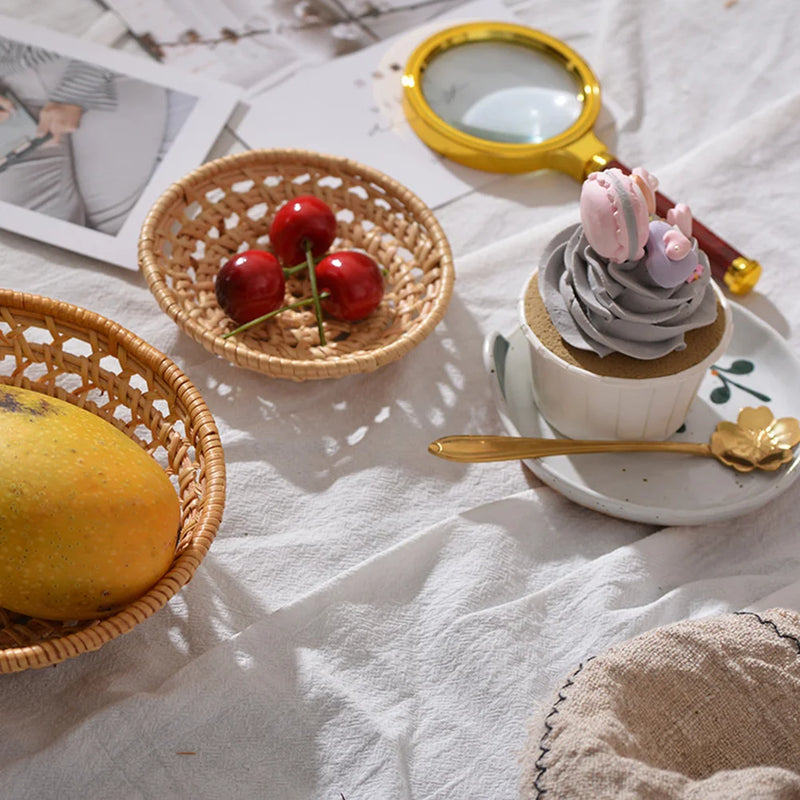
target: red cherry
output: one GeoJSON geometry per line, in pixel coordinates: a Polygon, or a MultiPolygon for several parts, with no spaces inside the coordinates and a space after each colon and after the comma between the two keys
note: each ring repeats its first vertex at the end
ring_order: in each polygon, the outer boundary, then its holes
{"type": "Polygon", "coordinates": [[[285,280],[282,268],[276,257],[271,253],[259,250],[249,250],[238,254],[225,263],[218,272],[215,285],[215,292],[219,305],[234,321],[240,324],[248,322],[280,307],[283,303],[285,292],[285,280]]]}
{"type": "Polygon", "coordinates": [[[328,204],[313,195],[304,195],[290,200],[276,212],[269,231],[270,242],[273,250],[283,264],[293,266],[306,260],[306,242],[310,246],[313,257],[321,256],[331,245],[336,235],[337,229],[336,219],[328,204]]]}
{"type": "Polygon", "coordinates": [[[320,292],[329,291],[330,296],[322,300],[323,309],[332,316],[347,321],[355,321],[363,319],[375,310],[380,304],[384,290],[382,274],[376,262],[368,255],[355,251],[340,251],[328,255],[317,264],[316,269],[318,287],[320,292]]]}

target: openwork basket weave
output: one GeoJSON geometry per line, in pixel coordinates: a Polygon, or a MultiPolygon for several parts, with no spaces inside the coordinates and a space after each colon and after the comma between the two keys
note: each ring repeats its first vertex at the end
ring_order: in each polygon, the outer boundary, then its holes
{"type": "Polygon", "coordinates": [[[142,446],[164,467],[179,495],[182,519],[171,569],[144,595],[110,617],[76,623],[60,623],[26,617],[0,609],[0,674],[47,666],[96,649],[128,631],[160,609],[192,577],[216,535],[224,506],[225,478],[223,454],[216,425],[200,394],[176,365],[150,345],[112,321],[76,306],[29,294],[0,290],[0,381],[60,398],[105,418],[142,446]]]}
{"type": "MultiPolygon", "coordinates": [[[[172,185],[153,206],[143,225],[139,245],[139,265],[160,307],[196,342],[233,363],[267,375],[298,380],[329,378],[370,371],[402,357],[431,332],[444,315],[452,293],[454,273],[450,247],[432,212],[408,189],[380,172],[351,160],[307,151],[265,149],[236,154],[207,163],[172,185]],[[313,310],[309,307],[282,313],[265,324],[226,340],[221,335],[235,327],[216,302],[213,280],[221,265],[238,251],[269,248],[268,228],[277,209],[292,197],[312,193],[328,203],[338,219],[338,236],[331,249],[363,249],[384,269],[386,293],[380,308],[362,322],[350,323],[327,319],[325,325],[327,345],[321,348],[313,310]]],[[[287,280],[287,303],[312,295],[305,269],[287,280]]]]}

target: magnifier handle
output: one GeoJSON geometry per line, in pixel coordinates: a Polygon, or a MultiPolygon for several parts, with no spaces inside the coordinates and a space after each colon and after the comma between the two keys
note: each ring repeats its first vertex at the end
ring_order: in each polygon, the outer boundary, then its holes
{"type": "MultiPolygon", "coordinates": [[[[757,261],[747,258],[696,219],[693,219],[692,232],[702,250],[708,255],[713,276],[733,293],[741,295],[748,293],[756,284],[761,273],[761,266],[757,261]]],[[[665,217],[668,210],[675,206],[674,202],[659,192],[656,192],[656,213],[661,217],[665,217]]],[[[619,161],[613,159],[604,164],[604,169],[615,167],[626,173],[631,173],[630,169],[619,161]]]]}

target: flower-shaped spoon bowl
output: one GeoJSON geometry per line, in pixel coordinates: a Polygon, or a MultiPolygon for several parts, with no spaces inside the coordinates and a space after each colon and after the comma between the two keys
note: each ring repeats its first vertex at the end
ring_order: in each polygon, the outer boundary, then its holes
{"type": "Polygon", "coordinates": [[[719,423],[711,437],[709,448],[712,455],[725,464],[741,472],[747,472],[757,469],[768,471],[774,471],[793,460],[793,447],[800,442],[800,425],[797,419],[790,417],[775,419],[771,411],[765,405],[757,408],[745,408],[740,411],[736,423],[724,421],[719,423]]]}

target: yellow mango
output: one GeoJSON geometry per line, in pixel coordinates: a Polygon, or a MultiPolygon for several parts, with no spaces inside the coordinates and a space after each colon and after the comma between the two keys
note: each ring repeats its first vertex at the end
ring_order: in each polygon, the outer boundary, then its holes
{"type": "Polygon", "coordinates": [[[27,615],[55,620],[89,619],[107,615],[140,596],[166,572],[173,559],[180,518],[179,498],[164,470],[145,450],[103,418],[65,402],[36,392],[0,385],[0,606],[27,615]]]}

